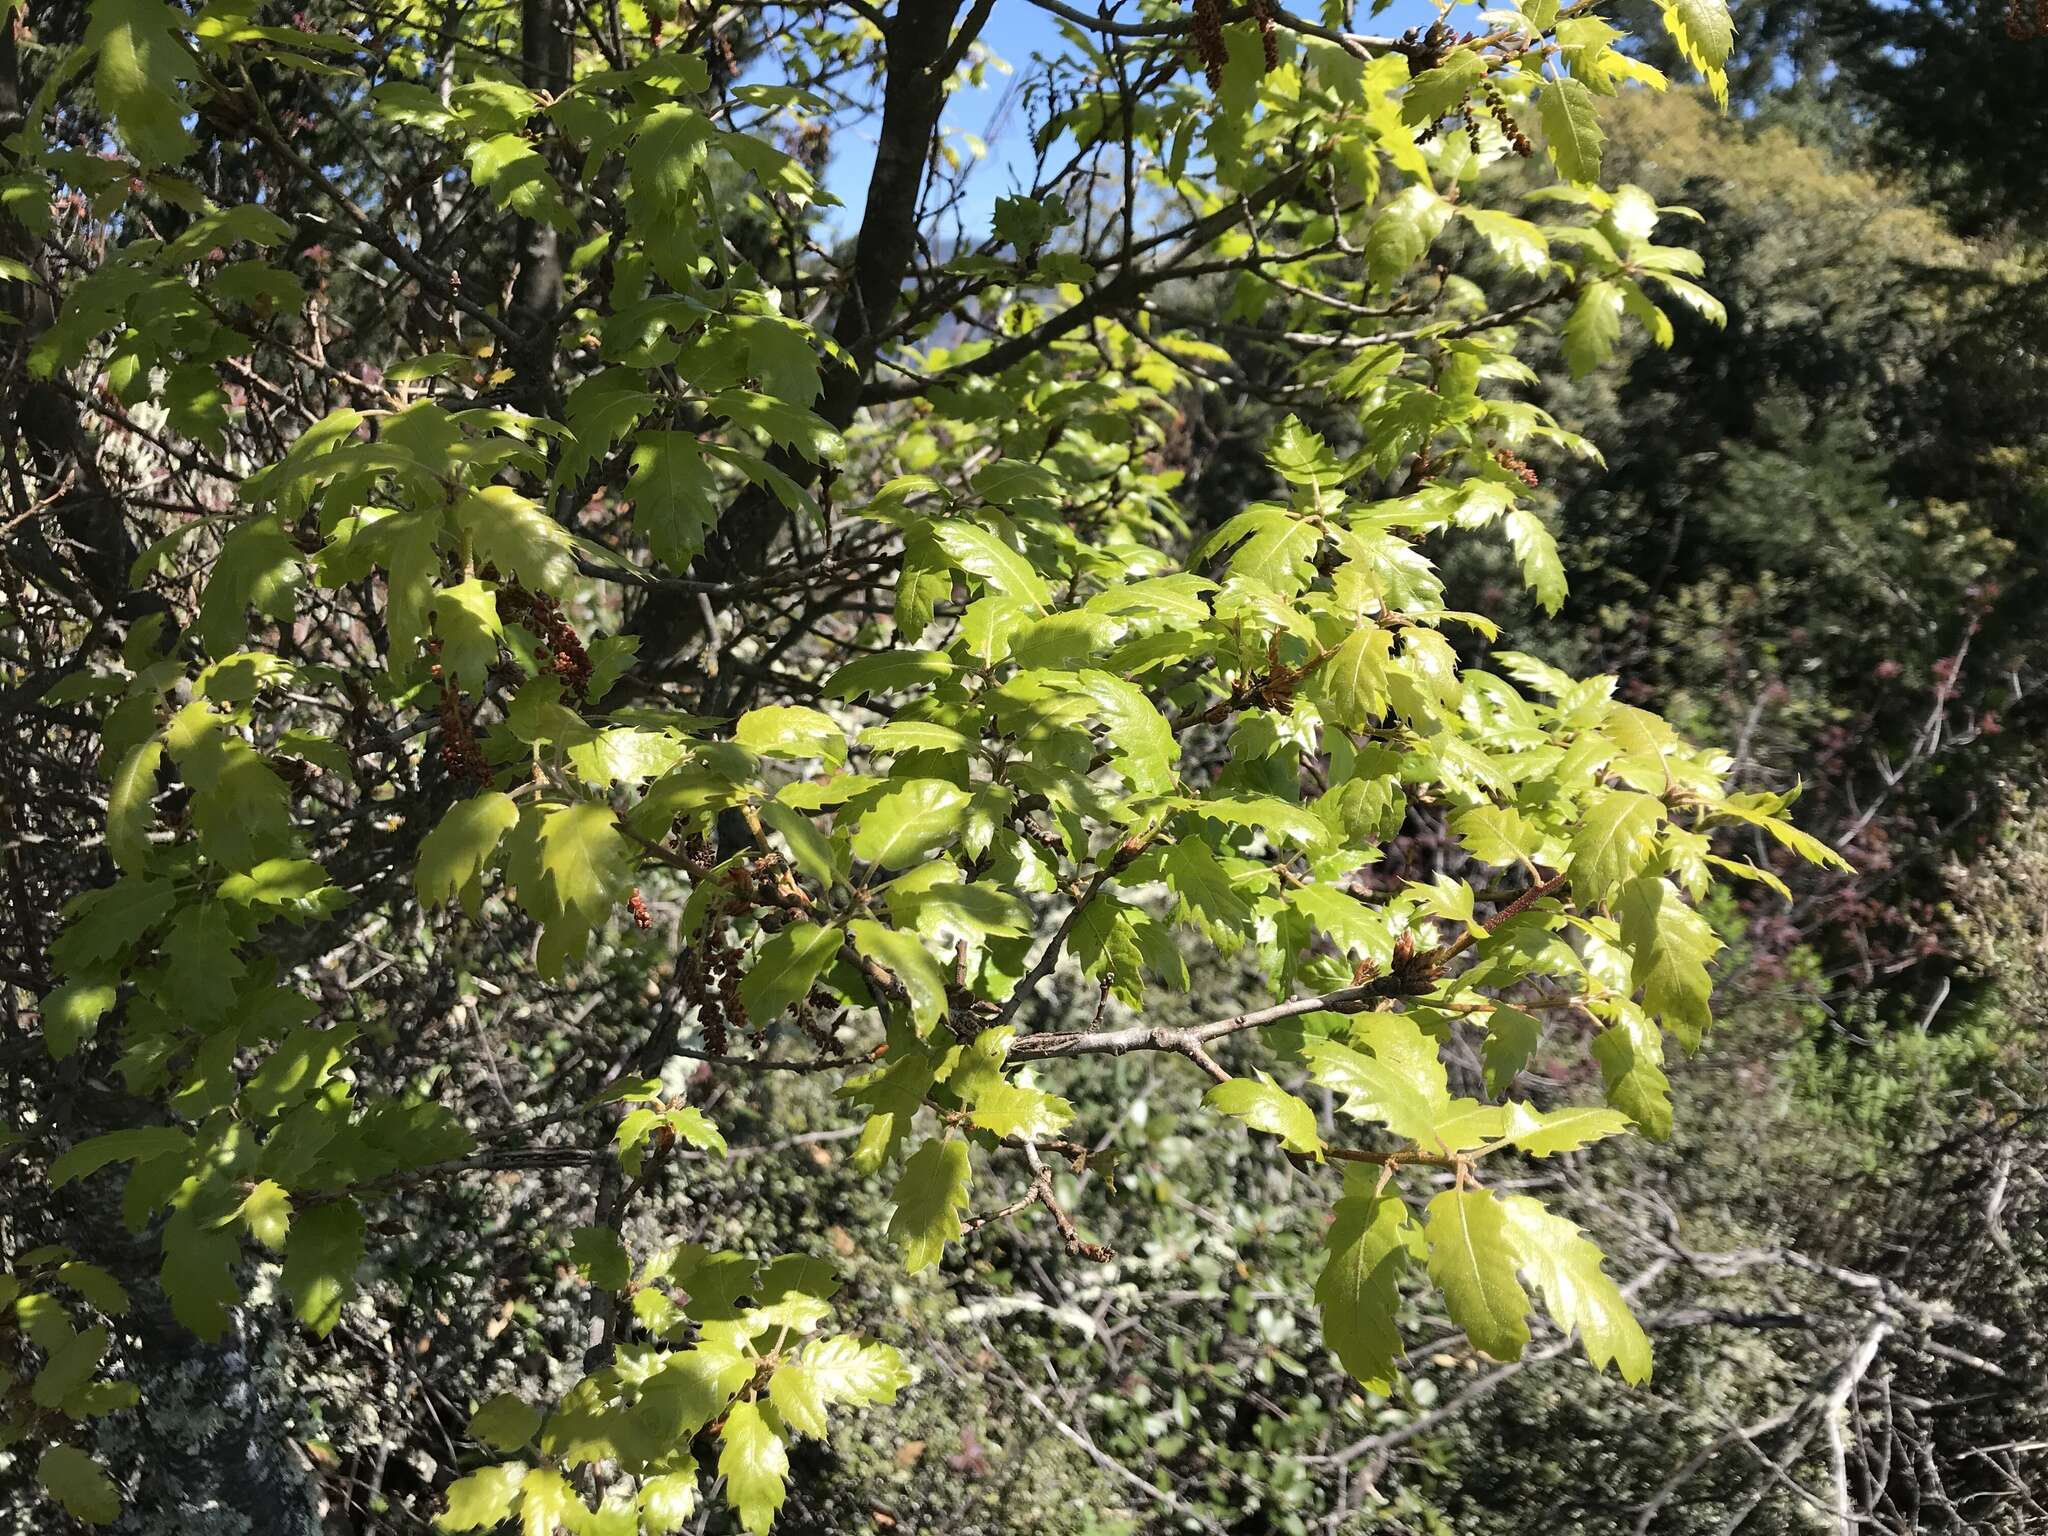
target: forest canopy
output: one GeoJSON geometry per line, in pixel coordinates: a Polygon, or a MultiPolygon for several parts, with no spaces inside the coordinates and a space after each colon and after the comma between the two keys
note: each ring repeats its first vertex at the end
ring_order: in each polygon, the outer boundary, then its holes
{"type": "MultiPolygon", "coordinates": [[[[2007,1379],[2004,1325],[1804,1238],[1690,1248],[1662,1181],[1697,1161],[1673,1081],[1714,1044],[1715,981],[1785,983],[1776,1020],[1839,1006],[1845,974],[1891,1021],[2012,968],[2038,935],[1954,865],[2035,879],[2023,777],[2031,552],[2043,481],[2023,402],[1880,463],[1871,445],[1909,357],[1930,400],[1998,372],[1980,321],[2037,261],[2007,206],[1842,169],[1796,127],[1736,120],[1799,68],[1777,17],[1747,60],[1721,0],[1446,9],[1381,36],[1338,6],[927,0],[682,8],[620,0],[411,0],[386,8],[97,0],[20,8],[0,37],[7,726],[7,1208],[0,1222],[0,1494],[28,1521],[258,1531],[847,1529],[899,1515],[829,1492],[856,1439],[907,1476],[954,1395],[1000,1391],[1050,1427],[1097,1528],[1352,1530],[1448,1512],[1445,1494],[1375,1489],[1377,1459],[1445,1421],[1431,1369],[1492,1386],[1568,1357],[1617,1411],[1664,1379],[1662,1330],[1781,1327],[1754,1304],[1664,1300],[1665,1276],[1787,1271],[1833,1291],[1807,1315],[1835,1352],[1776,1422],[1792,1449],[1711,1493],[1716,1512],[1810,1506],[1847,1530],[1968,1491],[1871,1452],[1859,1394],[1933,1358],[2007,1379]],[[1079,1316],[1094,1349],[1112,1303],[1168,1312],[1189,1295],[1217,1332],[1147,1334],[1143,1391],[1176,1403],[1157,1423],[1075,1429],[1084,1361],[1001,1320],[1079,1316]],[[989,40],[1017,11],[1046,36],[1006,97],[1029,122],[997,196],[949,107],[1010,69],[989,40]],[[1214,1200],[1227,1241],[1163,1227],[1214,1200]],[[1785,523],[1803,486],[1827,538],[1785,523]],[[1241,1436],[1191,1405],[1227,1391],[1241,1436]]],[[[2005,1083],[1939,1127],[2015,1176],[2005,1083]]],[[[1648,1523],[1732,1440],[1700,1419],[1707,1453],[1629,1495],[1648,1523]]],[[[1809,1049],[1809,1102],[1856,1110],[1870,1080],[1809,1049]]],[[[901,1516],[931,1529],[1055,1528],[1017,1508],[901,1516]]],[[[993,1477],[978,1432],[952,1424],[960,1480],[993,1477]]],[[[1916,163],[1885,119],[1866,136],[1871,165],[1916,163]]],[[[1969,1242],[2013,1255],[2001,1193],[1969,1242]]],[[[1999,1061],[2018,1003],[1968,1037],[1999,1061]]]]}

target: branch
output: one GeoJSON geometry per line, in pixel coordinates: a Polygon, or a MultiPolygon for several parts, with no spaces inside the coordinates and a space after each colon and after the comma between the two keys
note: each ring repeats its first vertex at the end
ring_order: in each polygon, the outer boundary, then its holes
{"type": "MultiPolygon", "coordinates": [[[[932,390],[967,378],[993,375],[1040,352],[1051,343],[1123,304],[1133,303],[1148,290],[1184,275],[1179,267],[1172,264],[1153,269],[1124,268],[1118,275],[1036,329],[993,347],[977,357],[932,375],[917,376],[905,382],[869,384],[860,394],[860,404],[871,405],[918,397],[932,390]]],[[[1231,203],[1182,229],[1137,245],[1137,254],[1179,237],[1184,251],[1202,248],[1242,219],[1246,219],[1292,192],[1305,178],[1309,164],[1305,159],[1273,180],[1252,197],[1231,203]]]]}
{"type": "MultiPolygon", "coordinates": [[[[1396,961],[1392,971],[1357,984],[1188,1027],[1137,1025],[1102,1031],[1040,1033],[1016,1040],[1009,1051],[1010,1060],[1029,1060],[1088,1055],[1120,1056],[1138,1050],[1160,1050],[1184,1055],[1202,1065],[1208,1043],[1235,1033],[1318,1012],[1354,1013],[1364,1011],[1384,1000],[1425,995],[1435,987],[1446,965],[1477,941],[1469,927],[1447,943],[1396,961]]],[[[1562,886],[1567,877],[1558,873],[1528,888],[1493,915],[1481,928],[1488,935],[1562,886]]]]}

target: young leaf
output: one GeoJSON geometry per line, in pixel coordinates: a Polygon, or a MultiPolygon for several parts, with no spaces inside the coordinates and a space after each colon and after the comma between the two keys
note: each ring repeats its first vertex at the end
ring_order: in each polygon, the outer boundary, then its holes
{"type": "Polygon", "coordinates": [[[155,820],[153,801],[164,749],[162,738],[152,738],[131,749],[120,762],[108,791],[107,844],[117,866],[130,875],[145,873],[149,854],[148,833],[155,820]]]}
{"type": "Polygon", "coordinates": [[[1687,904],[1669,880],[1647,873],[1625,884],[1615,904],[1623,947],[1630,951],[1634,983],[1642,989],[1644,1009],[1660,1018],[1688,1050],[1696,1049],[1711,1021],[1709,962],[1722,946],[1704,916],[1687,904]]]}
{"type": "Polygon", "coordinates": [[[1482,1046],[1482,1058],[1487,1091],[1497,1097],[1503,1096],[1527,1063],[1543,1033],[1542,1023],[1529,1013],[1504,1005],[1496,1005],[1487,1017],[1487,1034],[1482,1046]]]}
{"type": "Polygon", "coordinates": [[[75,1334],[51,1353],[31,1384],[30,1397],[39,1408],[54,1409],[92,1377],[108,1348],[110,1336],[106,1327],[95,1325],[75,1334]]]}
{"type": "Polygon", "coordinates": [[[924,1143],[905,1165],[894,1191],[895,1208],[887,1233],[904,1246],[906,1271],[914,1274],[940,1261],[946,1244],[960,1237],[963,1229],[959,1213],[967,1204],[970,1169],[968,1145],[962,1140],[934,1138],[924,1143]]]}
{"type": "Polygon", "coordinates": [[[907,868],[953,840],[965,824],[972,798],[964,791],[940,779],[921,778],[904,781],[880,795],[863,810],[851,844],[854,857],[891,869],[907,868]]]}
{"type": "Polygon", "coordinates": [[[491,790],[452,806],[437,827],[421,841],[415,878],[416,891],[423,906],[443,906],[460,894],[476,892],[479,875],[503,837],[518,822],[518,807],[509,795],[491,790]]]}
{"type": "Polygon", "coordinates": [[[1605,903],[1644,866],[1653,850],[1654,833],[1665,817],[1664,806],[1655,797],[1626,790],[1601,791],[1586,809],[1571,839],[1569,872],[1573,896],[1583,905],[1591,907],[1605,903]]]}
{"type": "Polygon", "coordinates": [[[66,1058],[96,1029],[98,1021],[114,1004],[118,994],[114,985],[75,979],[57,987],[43,998],[40,1007],[43,1034],[52,1059],[61,1061],[66,1058]]]}
{"type": "Polygon", "coordinates": [[[1256,1079],[1234,1079],[1211,1087],[1204,1100],[1212,1108],[1240,1119],[1252,1128],[1276,1135],[1288,1151],[1320,1158],[1324,1144],[1316,1128],[1314,1113],[1308,1105],[1262,1076],[1256,1079]]]}
{"type": "Polygon", "coordinates": [[[512,1517],[528,1470],[526,1463],[512,1462],[483,1468],[451,1483],[446,1492],[446,1507],[434,1522],[438,1530],[456,1532],[493,1529],[512,1517]]]}
{"type": "Polygon", "coordinates": [[[739,1515],[743,1527],[754,1536],[765,1536],[786,1496],[788,1457],[775,1411],[749,1400],[736,1403],[727,1414],[721,1436],[723,1445],[717,1469],[726,1480],[728,1499],[739,1515]]]}
{"type": "Polygon", "coordinates": [[[1667,1140],[1673,1123],[1668,1081],[1662,1069],[1662,1045],[1654,1026],[1637,1011],[1630,1009],[1620,1021],[1593,1038],[1591,1051],[1601,1070],[1609,1103],[1629,1116],[1651,1140],[1667,1140]]]}
{"type": "Polygon", "coordinates": [[[1605,140],[1591,92],[1584,83],[1567,75],[1546,79],[1539,92],[1538,109],[1550,156],[1562,176],[1573,182],[1592,183],[1598,182],[1605,140]]]}
{"type": "Polygon", "coordinates": [[[1629,1129],[1630,1119],[1615,1109],[1602,1107],[1576,1107],[1541,1112],[1524,1103],[1517,1102],[1507,1105],[1503,1133],[1518,1150],[1538,1158],[1579,1149],[1612,1135],[1625,1133],[1629,1129]]]}
{"type": "Polygon", "coordinates": [[[543,1413],[514,1394],[506,1393],[495,1396],[479,1408],[469,1421],[467,1434],[501,1451],[517,1451],[526,1445],[541,1427],[543,1413]]]}

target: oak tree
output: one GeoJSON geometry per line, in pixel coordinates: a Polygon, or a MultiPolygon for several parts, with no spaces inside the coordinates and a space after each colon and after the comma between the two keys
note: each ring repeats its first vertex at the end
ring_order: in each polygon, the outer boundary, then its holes
{"type": "MultiPolygon", "coordinates": [[[[378,1230],[405,1191],[490,1170],[560,1180],[574,1216],[525,1237],[574,1268],[588,1333],[556,1340],[566,1388],[469,1404],[468,1457],[431,1510],[443,1530],[675,1531],[715,1483],[749,1531],[773,1525],[796,1442],[897,1397],[918,1363],[837,1323],[830,1254],[629,1241],[633,1202],[727,1143],[678,1061],[721,1078],[824,1071],[894,1216],[855,1238],[929,1271],[995,1221],[1051,1221],[1079,1261],[1102,1254],[1061,1200],[1121,1107],[1063,1095],[1062,1068],[1087,1055],[1169,1054],[1206,1136],[1264,1138],[1317,1181],[1324,1341],[1362,1383],[1399,1370],[1403,1289],[1431,1287],[1478,1351],[1516,1360],[1538,1311],[1631,1383],[1651,1372],[1651,1346],[1587,1234],[1501,1176],[1611,1138],[1669,1132],[1665,1052],[1701,1044],[1718,939],[1697,905],[1719,881],[1781,884],[1716,834],[1756,828],[1799,859],[1834,857],[1605,677],[1569,677],[1448,604],[1431,556],[1441,539],[1498,539],[1552,611],[1568,578],[1529,491],[1543,459],[1599,451],[1525,398],[1533,354],[1594,370],[1630,326],[1668,342],[1670,305],[1717,317],[1696,253],[1658,237],[1689,213],[1601,179],[1603,101],[1666,84],[1592,1],[1532,0],[1386,37],[1263,0],[1087,9],[1041,0],[1062,41],[1033,79],[1031,151],[987,216],[975,214],[946,104],[987,70],[992,0],[700,7],[618,0],[400,0],[378,8],[98,0],[22,12],[6,47],[0,266],[11,314],[5,458],[15,613],[35,648],[8,658],[7,693],[97,776],[39,810],[74,882],[59,919],[14,891],[41,1039],[19,1062],[39,1107],[4,1132],[51,1189],[139,1235],[176,1322],[205,1340],[247,1306],[287,1307],[316,1338],[379,1299],[378,1230]],[[527,1106],[471,1089],[446,1039],[423,1046],[384,1027],[328,956],[403,947],[566,1019],[527,1106]],[[1197,526],[1179,444],[1199,400],[1245,393],[1273,407],[1263,491],[1197,526]],[[1147,1000],[1185,987],[1190,944],[1250,958],[1274,1001],[1189,1028],[1148,1023],[1147,1000]],[[587,978],[625,975],[656,1001],[626,1034],[567,1015],[587,978]],[[1402,879],[1385,849],[1419,815],[1448,832],[1432,879],[1402,879]],[[873,136],[873,173],[837,213],[822,171],[848,134],[873,136]],[[1585,1057],[1575,1101],[1525,1085],[1538,1049],[1585,1057]],[[1055,972],[1087,978],[1093,1016],[1052,1019],[1040,1001],[1055,972]],[[1479,1043],[1483,1082],[1446,1068],[1457,1040],[1479,1043]]],[[[126,1470],[91,1457],[91,1420],[134,1410],[119,1267],[54,1244],[6,1255],[0,1435],[80,1521],[113,1519],[126,1470]]],[[[1668,36],[1718,93],[1733,34],[1720,0],[1672,0],[1668,36]]]]}

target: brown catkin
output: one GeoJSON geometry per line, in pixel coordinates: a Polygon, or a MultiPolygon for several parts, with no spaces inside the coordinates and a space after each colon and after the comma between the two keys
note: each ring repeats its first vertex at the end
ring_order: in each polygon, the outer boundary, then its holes
{"type": "Polygon", "coordinates": [[[491,769],[480,748],[463,707],[460,694],[450,685],[443,683],[437,712],[442,735],[440,758],[445,769],[453,778],[480,786],[489,784],[491,777],[491,769]]]}
{"type": "Polygon", "coordinates": [[[1495,459],[1500,467],[1518,478],[1530,489],[1537,489],[1541,483],[1538,473],[1525,461],[1507,448],[1496,450],[1495,459]]]}
{"type": "Polygon", "coordinates": [[[1261,34],[1265,71],[1270,73],[1279,67],[1279,58],[1276,25],[1269,0],[1253,0],[1254,10],[1261,34]]]}
{"type": "Polygon", "coordinates": [[[516,617],[540,641],[535,654],[542,667],[560,679],[565,693],[582,700],[593,668],[579,635],[561,612],[559,604],[546,593],[530,593],[510,584],[499,591],[500,610],[516,617]]]}
{"type": "Polygon", "coordinates": [[[1192,37],[1211,89],[1220,91],[1224,78],[1224,69],[1227,62],[1227,46],[1223,31],[1223,0],[1194,0],[1192,37]]]}
{"type": "Polygon", "coordinates": [[[2026,42],[2048,23],[2048,0],[2037,0],[2030,6],[2027,0],[2007,0],[2004,15],[2004,30],[2009,42],[2026,42]]]}

